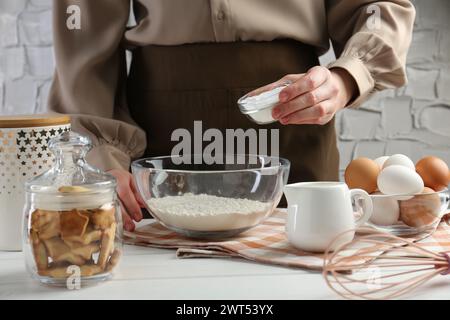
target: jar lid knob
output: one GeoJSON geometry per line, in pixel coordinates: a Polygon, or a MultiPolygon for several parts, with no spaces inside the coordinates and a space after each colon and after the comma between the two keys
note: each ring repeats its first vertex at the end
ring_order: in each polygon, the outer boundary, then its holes
{"type": "Polygon", "coordinates": [[[86,155],[92,147],[91,141],[88,137],[84,136],[72,131],[68,131],[61,134],[50,140],[49,144],[49,148],[55,157],[56,170],[61,171],[83,165],[85,162],[85,157],[86,155]]]}
{"type": "Polygon", "coordinates": [[[59,150],[66,151],[71,151],[75,149],[81,149],[87,153],[92,147],[91,140],[87,136],[83,136],[75,132],[72,131],[68,131],[61,134],[50,140],[49,145],[49,149],[54,153],[59,150]]]}

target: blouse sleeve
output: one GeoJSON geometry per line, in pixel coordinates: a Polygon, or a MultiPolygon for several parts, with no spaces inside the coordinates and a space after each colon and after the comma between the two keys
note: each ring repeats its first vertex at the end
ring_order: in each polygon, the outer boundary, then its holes
{"type": "Polygon", "coordinates": [[[329,33],[338,59],[327,67],[332,68],[343,68],[353,77],[357,85],[359,92],[349,107],[356,107],[361,103],[372,93],[383,89],[399,87],[407,83],[405,67],[407,53],[411,42],[413,25],[415,17],[415,9],[409,0],[372,1],[368,0],[327,0],[327,17],[329,33]]]}
{"type": "Polygon", "coordinates": [[[87,158],[89,163],[103,170],[118,169],[128,169],[131,159],[141,156],[146,148],[146,138],[145,133],[130,117],[126,103],[125,92],[126,71],[125,50],[122,43],[129,15],[129,0],[109,0],[53,0],[54,39],[56,70],[49,98],[49,110],[71,115],[73,130],[89,136],[92,140],[94,146],[87,158]],[[69,28],[67,22],[73,12],[67,9],[72,5],[78,5],[81,19],[80,29],[69,28]]]}

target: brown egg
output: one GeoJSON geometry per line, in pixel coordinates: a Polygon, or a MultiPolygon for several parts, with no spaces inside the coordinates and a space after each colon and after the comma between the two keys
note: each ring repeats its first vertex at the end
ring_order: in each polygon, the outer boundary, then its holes
{"type": "Polygon", "coordinates": [[[362,157],[352,160],[347,167],[344,175],[346,184],[348,185],[350,189],[359,188],[364,190],[369,193],[374,192],[377,188],[377,177],[380,171],[379,165],[372,160],[367,158],[362,157]]]}
{"type": "Polygon", "coordinates": [[[436,157],[428,156],[418,161],[416,165],[416,171],[422,178],[426,187],[428,187],[438,191],[442,190],[446,188],[449,182],[449,169],[446,163],[442,160],[436,157]]]}
{"type": "Polygon", "coordinates": [[[407,225],[413,227],[420,227],[429,225],[435,222],[439,219],[440,209],[441,204],[439,196],[435,191],[427,187],[425,187],[421,195],[417,195],[409,200],[400,201],[400,220],[404,222],[407,225]]]}

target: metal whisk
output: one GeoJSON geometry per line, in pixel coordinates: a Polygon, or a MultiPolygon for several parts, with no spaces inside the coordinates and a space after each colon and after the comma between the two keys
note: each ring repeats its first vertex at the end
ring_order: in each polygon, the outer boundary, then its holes
{"type": "Polygon", "coordinates": [[[340,239],[346,234],[344,233],[335,239],[329,248],[334,248],[334,251],[328,250],[325,254],[323,273],[325,280],[329,287],[342,297],[349,299],[391,299],[396,298],[413,290],[438,275],[445,275],[450,273],[450,257],[448,253],[436,253],[422,247],[409,240],[385,233],[366,229],[367,234],[360,235],[352,243],[339,244],[340,239]]]}

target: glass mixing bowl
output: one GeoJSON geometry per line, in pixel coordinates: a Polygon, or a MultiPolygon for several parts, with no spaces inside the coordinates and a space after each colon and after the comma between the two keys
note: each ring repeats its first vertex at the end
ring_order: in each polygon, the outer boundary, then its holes
{"type": "Polygon", "coordinates": [[[448,212],[450,199],[449,190],[447,189],[438,192],[426,193],[411,195],[393,195],[371,194],[374,210],[367,224],[381,231],[387,232],[399,236],[408,236],[425,232],[429,233],[435,230],[444,214],[448,212]]]}
{"type": "Polygon", "coordinates": [[[255,155],[235,155],[230,157],[224,156],[221,161],[217,161],[213,164],[207,164],[202,161],[196,161],[195,157],[168,156],[140,159],[132,163],[132,170],[139,191],[146,204],[147,208],[156,219],[164,226],[182,235],[195,238],[223,238],[232,236],[254,227],[270,215],[277,206],[283,194],[283,188],[287,181],[291,162],[283,158],[255,155]],[[194,159],[194,161],[186,161],[186,159],[194,159]]]}

